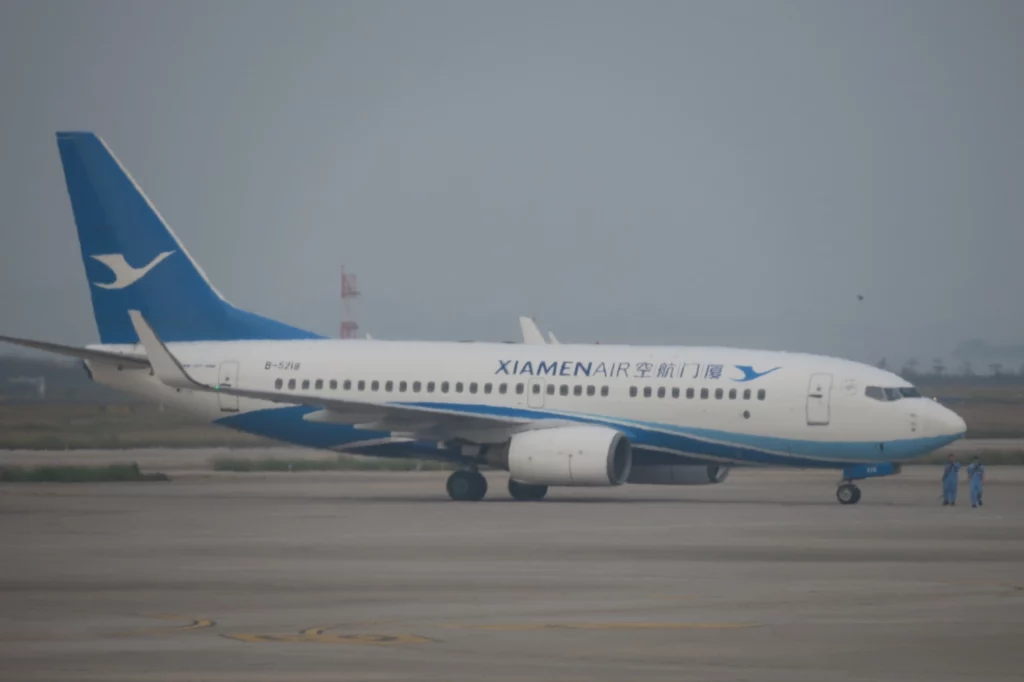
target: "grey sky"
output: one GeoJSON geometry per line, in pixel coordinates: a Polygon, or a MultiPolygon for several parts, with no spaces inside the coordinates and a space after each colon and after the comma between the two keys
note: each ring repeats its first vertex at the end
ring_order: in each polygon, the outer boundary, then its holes
{"type": "Polygon", "coordinates": [[[517,339],[516,315],[533,314],[564,341],[720,344],[828,352],[860,359],[948,356],[959,341],[979,336],[1000,343],[1024,342],[1024,2],[503,2],[2,2],[0,6],[0,332],[80,344],[97,339],[53,134],[57,129],[90,129],[106,139],[226,297],[241,306],[328,334],[338,333],[340,263],[357,272],[364,295],[354,306],[362,328],[380,338],[517,339]]]}

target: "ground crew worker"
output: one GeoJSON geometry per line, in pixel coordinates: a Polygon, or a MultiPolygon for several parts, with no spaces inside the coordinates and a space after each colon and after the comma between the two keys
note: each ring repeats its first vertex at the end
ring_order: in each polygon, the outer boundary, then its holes
{"type": "Polygon", "coordinates": [[[943,506],[955,506],[958,484],[958,473],[961,467],[960,463],[956,461],[954,454],[950,453],[944,471],[942,479],[943,493],[943,506]]]}
{"type": "Polygon", "coordinates": [[[982,505],[982,494],[984,475],[984,469],[979,456],[975,456],[972,462],[967,468],[967,472],[969,483],[972,509],[982,505]]]}

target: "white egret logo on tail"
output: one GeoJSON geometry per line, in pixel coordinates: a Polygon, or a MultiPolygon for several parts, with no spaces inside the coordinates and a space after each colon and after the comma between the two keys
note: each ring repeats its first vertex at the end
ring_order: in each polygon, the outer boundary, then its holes
{"type": "Polygon", "coordinates": [[[107,267],[116,275],[114,281],[109,283],[92,282],[96,286],[104,289],[113,290],[124,289],[138,281],[163,260],[174,253],[174,250],[161,253],[146,265],[136,268],[127,263],[123,254],[107,254],[90,256],[107,267]]]}

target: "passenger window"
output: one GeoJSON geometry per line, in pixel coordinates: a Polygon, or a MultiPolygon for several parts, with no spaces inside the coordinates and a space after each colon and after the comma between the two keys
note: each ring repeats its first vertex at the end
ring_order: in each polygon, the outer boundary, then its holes
{"type": "Polygon", "coordinates": [[[338,384],[337,380],[330,380],[329,384],[329,388],[332,390],[337,390],[338,386],[338,384]]]}
{"type": "Polygon", "coordinates": [[[700,398],[703,399],[708,399],[709,395],[709,389],[705,388],[701,388],[700,398]]]}
{"type": "Polygon", "coordinates": [[[399,392],[406,392],[407,388],[407,382],[402,380],[399,384],[399,392]]]}
{"type": "Polygon", "coordinates": [[[503,395],[507,393],[508,385],[507,383],[503,383],[499,385],[499,393],[503,395]]]}
{"type": "Polygon", "coordinates": [[[658,390],[657,394],[659,398],[664,398],[666,394],[666,389],[663,387],[659,387],[658,390]]]}
{"type": "Polygon", "coordinates": [[[421,387],[422,385],[420,381],[417,381],[413,382],[412,387],[413,392],[418,393],[421,391],[421,387]]]}
{"type": "Polygon", "coordinates": [[[281,389],[283,386],[283,381],[281,378],[277,378],[275,382],[275,389],[281,389]]]}
{"type": "Polygon", "coordinates": [[[432,394],[435,390],[435,382],[432,381],[427,383],[427,392],[432,394]]]}
{"type": "Polygon", "coordinates": [[[464,392],[463,391],[463,384],[460,382],[456,382],[455,387],[455,392],[460,393],[464,392]]]}
{"type": "Polygon", "coordinates": [[[637,387],[633,386],[631,386],[629,392],[630,397],[636,397],[637,395],[637,387]]]}
{"type": "Polygon", "coordinates": [[[380,385],[379,381],[375,380],[374,379],[371,383],[371,390],[374,391],[378,391],[380,387],[380,385]]]}
{"type": "Polygon", "coordinates": [[[602,386],[601,391],[601,396],[606,398],[609,394],[609,387],[607,386],[602,386]]]}
{"type": "Polygon", "coordinates": [[[581,385],[575,385],[573,391],[574,396],[581,396],[583,392],[583,386],[581,385]]]}
{"type": "Polygon", "coordinates": [[[743,399],[746,400],[750,400],[751,398],[751,390],[749,389],[745,389],[743,395],[743,399]]]}
{"type": "Polygon", "coordinates": [[[351,390],[352,386],[352,384],[351,380],[345,380],[343,383],[343,389],[347,391],[347,390],[351,390]]]}
{"type": "MultiPolygon", "coordinates": [[[[541,392],[539,384],[534,384],[532,388],[534,390],[532,391],[534,394],[538,394],[541,392]]],[[[519,384],[520,387],[523,384],[519,384]]]]}
{"type": "Polygon", "coordinates": [[[688,399],[692,399],[695,397],[695,393],[694,388],[691,387],[686,389],[686,396],[688,399]]]}
{"type": "Polygon", "coordinates": [[[302,381],[302,389],[305,390],[309,389],[310,385],[310,381],[307,379],[302,381]]]}
{"type": "Polygon", "coordinates": [[[394,387],[393,381],[387,381],[385,385],[385,391],[390,392],[392,392],[394,387]]]}
{"type": "Polygon", "coordinates": [[[546,391],[548,395],[553,395],[555,394],[555,390],[556,388],[554,384],[547,384],[546,391]]]}
{"type": "Polygon", "coordinates": [[[314,386],[316,390],[322,390],[323,388],[323,380],[318,378],[315,382],[315,386],[314,386]]]}
{"type": "Polygon", "coordinates": [[[560,395],[565,396],[569,394],[569,386],[564,384],[560,386],[560,395]]]}
{"type": "Polygon", "coordinates": [[[360,392],[365,390],[365,380],[359,380],[357,384],[357,388],[360,392]]]}
{"type": "Polygon", "coordinates": [[[288,388],[292,390],[296,389],[296,380],[294,379],[290,379],[288,383],[288,388]]]}
{"type": "Polygon", "coordinates": [[[445,381],[446,382],[442,382],[440,388],[442,393],[448,393],[449,389],[449,382],[445,381]]]}
{"type": "Polygon", "coordinates": [[[596,387],[592,385],[588,385],[587,388],[587,395],[590,396],[594,396],[596,392],[596,387]]]}
{"type": "Polygon", "coordinates": [[[652,390],[650,386],[645,386],[643,390],[643,394],[645,398],[650,398],[652,394],[652,390]]]}
{"type": "Polygon", "coordinates": [[[730,389],[729,392],[728,396],[730,400],[735,400],[737,397],[737,390],[735,389],[730,389]]]}
{"type": "Polygon", "coordinates": [[[765,400],[766,396],[766,392],[765,389],[760,389],[758,392],[757,396],[758,400],[765,400]]]}
{"type": "Polygon", "coordinates": [[[516,386],[516,394],[522,394],[524,391],[524,384],[519,382],[516,386]]]}
{"type": "Polygon", "coordinates": [[[488,383],[487,382],[484,386],[484,393],[487,394],[491,394],[492,390],[492,384],[488,383]]]}
{"type": "Polygon", "coordinates": [[[474,382],[469,384],[469,392],[473,394],[476,394],[478,390],[478,384],[474,382]]]}
{"type": "Polygon", "coordinates": [[[672,398],[677,399],[680,397],[680,389],[677,387],[673,387],[672,390],[672,398]]]}

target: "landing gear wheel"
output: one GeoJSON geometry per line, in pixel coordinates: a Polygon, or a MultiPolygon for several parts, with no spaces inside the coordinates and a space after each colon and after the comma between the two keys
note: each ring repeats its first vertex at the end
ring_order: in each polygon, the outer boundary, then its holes
{"type": "Polygon", "coordinates": [[[447,481],[447,490],[451,499],[459,501],[478,501],[484,498],[487,491],[487,479],[479,472],[459,470],[453,473],[447,481]]]}
{"type": "Polygon", "coordinates": [[[548,491],[548,486],[542,485],[528,484],[516,481],[510,478],[508,482],[508,489],[510,494],[514,499],[523,501],[542,500],[548,491]]]}
{"type": "Polygon", "coordinates": [[[838,501],[844,505],[855,504],[861,499],[861,492],[858,486],[851,483],[846,483],[838,487],[836,494],[838,501]]]}

